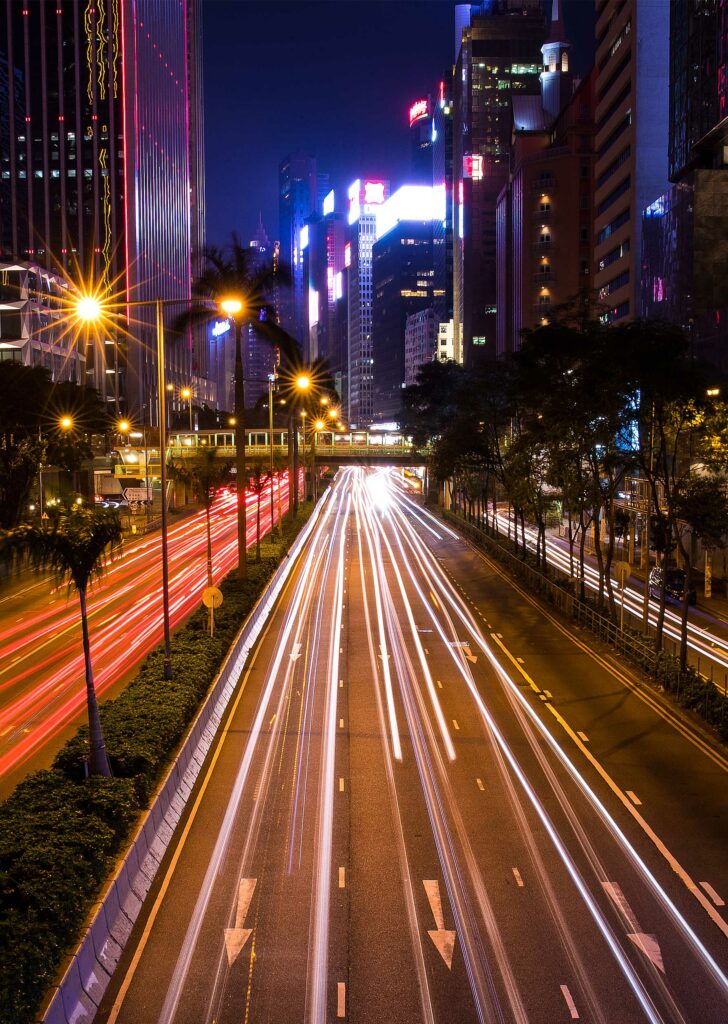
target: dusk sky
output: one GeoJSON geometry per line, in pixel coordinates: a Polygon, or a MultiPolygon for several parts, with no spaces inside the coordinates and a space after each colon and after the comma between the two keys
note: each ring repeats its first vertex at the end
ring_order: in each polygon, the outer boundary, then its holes
{"type": "MultiPolygon", "coordinates": [[[[278,235],[277,175],[279,162],[291,150],[302,149],[316,156],[320,172],[330,173],[332,186],[345,187],[358,175],[389,177],[395,187],[407,178],[411,153],[406,114],[410,104],[429,90],[454,62],[454,0],[207,0],[203,2],[207,225],[208,243],[223,244],[234,229],[246,239],[254,234],[260,212],[271,240],[278,235]]],[[[564,9],[577,72],[590,64],[594,4],[591,0],[569,0],[564,9]]]]}

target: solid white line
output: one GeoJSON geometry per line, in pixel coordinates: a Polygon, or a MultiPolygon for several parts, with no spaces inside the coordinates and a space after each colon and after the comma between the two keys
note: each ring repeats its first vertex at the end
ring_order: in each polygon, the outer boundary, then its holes
{"type": "Polygon", "coordinates": [[[700,882],[701,886],[716,906],[719,907],[725,906],[725,901],[721,898],[713,887],[707,882],[700,882]]]}
{"type": "Polygon", "coordinates": [[[476,778],[476,782],[478,786],[478,788],[483,792],[485,788],[481,778],[476,778]]]}
{"type": "Polygon", "coordinates": [[[337,985],[337,1018],[341,1018],[345,1017],[346,995],[346,986],[344,982],[339,982],[337,985]]]}
{"type": "Polygon", "coordinates": [[[642,802],[633,791],[627,789],[626,794],[630,799],[636,806],[640,806],[642,802]]]}
{"type": "Polygon", "coordinates": [[[571,1019],[574,1020],[580,1019],[576,1006],[567,985],[561,985],[560,988],[561,991],[570,1013],[571,1019]]]}
{"type": "Polygon", "coordinates": [[[524,887],[525,884],[519,871],[517,868],[513,867],[512,869],[516,882],[519,887],[524,887]]]}

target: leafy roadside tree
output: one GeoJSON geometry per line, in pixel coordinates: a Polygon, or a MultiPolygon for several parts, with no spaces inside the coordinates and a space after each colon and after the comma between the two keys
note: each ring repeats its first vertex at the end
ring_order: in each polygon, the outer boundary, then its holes
{"type": "Polygon", "coordinates": [[[272,483],[269,466],[261,460],[252,461],[249,469],[251,489],[256,496],[256,562],[260,562],[261,558],[260,550],[261,530],[261,508],[264,492],[272,483]]]}
{"type": "Polygon", "coordinates": [[[237,488],[238,571],[242,580],[247,577],[246,516],[245,498],[247,482],[245,385],[242,341],[244,332],[253,331],[258,339],[278,350],[287,363],[296,364],[300,358],[298,342],[278,325],[273,304],[277,289],[289,283],[289,275],[280,265],[274,268],[272,264],[261,264],[255,251],[243,245],[237,235],[233,234],[226,248],[211,247],[203,250],[203,271],[193,284],[191,305],[175,319],[175,328],[181,331],[225,316],[220,304],[226,300],[237,300],[240,308],[232,308],[227,314],[234,331],[235,359],[234,403],[237,488]]]}
{"type": "Polygon", "coordinates": [[[728,543],[728,490],[725,479],[711,473],[692,472],[690,476],[680,484],[674,499],[674,510],[678,525],[676,537],[686,575],[685,591],[682,603],[681,621],[680,662],[683,671],[687,666],[688,644],[688,618],[689,596],[693,577],[695,541],[701,541],[705,549],[711,551],[717,548],[724,548],[728,543]]]}
{"type": "Polygon", "coordinates": [[[111,425],[102,400],[94,389],[67,382],[54,384],[46,368],[25,366],[18,363],[0,362],[0,529],[12,529],[19,523],[41,466],[43,462],[73,472],[79,469],[83,460],[91,457],[92,451],[87,439],[93,434],[105,434],[111,425]],[[70,415],[74,425],[71,432],[59,431],[58,422],[61,415],[70,415]]]}
{"type": "Polygon", "coordinates": [[[35,570],[49,572],[61,583],[66,583],[77,590],[80,604],[90,745],[89,769],[92,775],[110,776],[111,771],[103,737],[99,715],[90,650],[87,608],[87,591],[93,580],[101,576],[106,562],[121,547],[122,527],[117,513],[109,510],[79,509],[66,513],[61,513],[49,527],[43,528],[32,525],[22,525],[13,530],[0,532],[0,558],[17,567],[28,564],[35,570]]]}
{"type": "MultiPolygon", "coordinates": [[[[194,457],[172,460],[169,467],[172,478],[184,483],[192,492],[196,501],[203,507],[205,514],[207,562],[207,587],[213,587],[211,516],[211,511],[219,489],[229,483],[231,478],[232,462],[218,458],[215,448],[199,447],[196,451],[194,457]]],[[[212,633],[213,611],[210,607],[210,628],[212,633]]]]}

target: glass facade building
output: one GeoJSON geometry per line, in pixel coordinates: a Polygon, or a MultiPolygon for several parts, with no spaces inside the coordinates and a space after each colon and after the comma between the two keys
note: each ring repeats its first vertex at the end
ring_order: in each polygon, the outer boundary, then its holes
{"type": "MultiPolygon", "coordinates": [[[[26,4],[4,0],[0,11],[3,27],[0,50],[0,255],[29,260],[110,286],[119,297],[134,300],[189,298],[193,273],[192,252],[199,249],[202,229],[201,91],[198,73],[199,9],[197,0],[161,4],[152,0],[129,0],[123,3],[59,3],[40,0],[26,4]]],[[[137,310],[129,327],[88,346],[85,356],[87,381],[128,412],[152,424],[156,414],[156,365],[153,310],[137,310]]],[[[168,376],[173,383],[190,384],[195,363],[200,373],[206,370],[205,345],[189,336],[168,339],[168,376]]]]}

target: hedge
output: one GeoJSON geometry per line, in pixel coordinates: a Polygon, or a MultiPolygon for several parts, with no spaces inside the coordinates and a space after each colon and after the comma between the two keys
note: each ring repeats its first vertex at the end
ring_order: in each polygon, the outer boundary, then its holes
{"type": "Polygon", "coordinates": [[[208,690],[236,634],[312,509],[307,503],[292,524],[286,521],[282,542],[266,539],[261,545],[261,562],[248,561],[248,579],[241,582],[234,571],[221,584],[225,602],[216,612],[214,638],[207,633],[207,612],[201,608],[171,637],[173,680],[164,680],[161,648],[154,649],[144,660],[136,677],[118,697],[101,705],[100,716],[114,778],[84,778],[89,735],[86,725],[59,751],[50,770],[37,771],[26,778],[0,807],[0,1023],[27,1024],[35,1020],[44,994],[54,981],[63,958],[75,948],[91,909],[139,817],[165,771],[208,690]]]}

